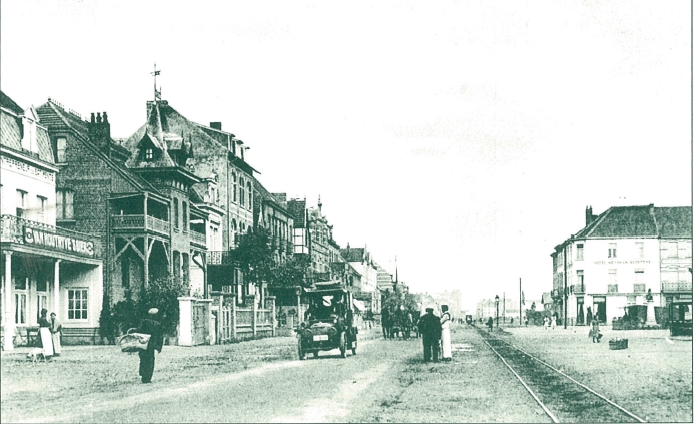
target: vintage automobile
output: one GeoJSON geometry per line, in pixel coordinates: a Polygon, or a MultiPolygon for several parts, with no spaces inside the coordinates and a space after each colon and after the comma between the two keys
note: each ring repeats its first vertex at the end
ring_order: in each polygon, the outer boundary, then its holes
{"type": "Polygon", "coordinates": [[[317,283],[315,289],[303,289],[302,297],[308,301],[309,307],[304,316],[304,320],[297,329],[299,359],[304,360],[309,352],[315,357],[319,356],[317,352],[339,349],[341,357],[345,358],[349,349],[355,356],[357,349],[357,338],[358,328],[354,325],[353,312],[352,293],[334,284],[329,285],[317,283]]]}

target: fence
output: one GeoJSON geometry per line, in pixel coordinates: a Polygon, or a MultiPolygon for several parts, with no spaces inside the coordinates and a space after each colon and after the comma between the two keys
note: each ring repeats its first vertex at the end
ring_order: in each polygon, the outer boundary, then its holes
{"type": "Polygon", "coordinates": [[[258,308],[257,304],[252,297],[249,299],[252,307],[237,307],[235,296],[227,294],[217,293],[213,295],[213,313],[216,312],[215,337],[217,343],[225,343],[262,336],[275,336],[277,324],[275,316],[275,298],[271,296],[266,298],[264,308],[258,308]]]}

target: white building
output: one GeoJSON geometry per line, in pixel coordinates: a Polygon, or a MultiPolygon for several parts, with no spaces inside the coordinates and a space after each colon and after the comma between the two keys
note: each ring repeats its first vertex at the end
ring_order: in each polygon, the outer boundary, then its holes
{"type": "Polygon", "coordinates": [[[57,318],[63,322],[64,334],[68,339],[72,329],[82,329],[94,334],[98,325],[103,299],[102,249],[101,240],[94,236],[56,227],[56,213],[72,208],[73,198],[56,195],[56,178],[59,168],[56,164],[47,129],[40,124],[38,116],[33,107],[23,109],[3,93],[0,93],[0,198],[1,244],[3,259],[0,263],[2,287],[0,303],[4,333],[3,350],[12,350],[15,344],[25,343],[30,329],[37,327],[40,311],[44,308],[57,314],[57,318]]]}
{"type": "Polygon", "coordinates": [[[651,204],[643,206],[611,207],[598,216],[593,215],[591,206],[586,209],[586,226],[556,247],[552,254],[554,279],[552,295],[555,311],[563,316],[564,295],[568,299],[567,304],[568,325],[585,325],[588,308],[604,323],[624,315],[626,306],[646,304],[649,290],[656,306],[665,306],[675,297],[687,296],[691,299],[692,277],[687,267],[692,265],[692,207],[655,207],[651,204]],[[567,291],[563,291],[565,274],[567,291]]]}

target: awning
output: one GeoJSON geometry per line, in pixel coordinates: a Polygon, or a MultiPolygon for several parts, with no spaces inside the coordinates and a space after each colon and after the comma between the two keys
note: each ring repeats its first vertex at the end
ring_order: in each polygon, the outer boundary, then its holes
{"type": "Polygon", "coordinates": [[[364,302],[356,299],[353,299],[353,304],[355,308],[361,312],[365,312],[366,310],[366,308],[364,302]]]}

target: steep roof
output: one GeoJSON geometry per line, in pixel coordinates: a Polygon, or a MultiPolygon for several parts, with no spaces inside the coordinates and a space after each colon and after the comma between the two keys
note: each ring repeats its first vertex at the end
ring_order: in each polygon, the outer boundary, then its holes
{"type": "Polygon", "coordinates": [[[576,234],[576,238],[617,238],[640,237],[655,237],[659,234],[654,217],[652,213],[653,205],[645,205],[643,206],[623,206],[611,207],[601,214],[590,224],[576,234]]]}
{"type": "Polygon", "coordinates": [[[352,248],[348,247],[344,249],[340,249],[340,253],[343,258],[348,262],[360,262],[364,260],[365,248],[352,248]]]}
{"type": "Polygon", "coordinates": [[[134,186],[136,190],[146,191],[157,194],[162,194],[147,181],[138,175],[132,172],[121,162],[110,158],[97,146],[89,139],[88,132],[88,123],[76,115],[57,105],[49,99],[49,101],[40,106],[37,110],[42,119],[45,119],[58,125],[65,126],[73,131],[75,138],[81,142],[125,179],[134,186]]]}
{"type": "Polygon", "coordinates": [[[692,207],[660,207],[654,208],[655,219],[659,232],[660,238],[692,238],[692,207]]]}
{"type": "MultiPolygon", "coordinates": [[[[11,98],[0,91],[0,106],[11,112],[4,110],[0,113],[0,132],[2,135],[0,142],[3,146],[24,154],[32,155],[22,149],[22,140],[24,132],[24,125],[22,119],[26,112],[15,102],[11,98]]],[[[38,152],[35,154],[41,160],[51,164],[55,164],[55,158],[47,129],[41,125],[40,119],[38,115],[30,117],[35,118],[37,123],[36,130],[38,152]]],[[[33,108],[28,108],[29,114],[33,115],[33,108]]]]}
{"type": "Polygon", "coordinates": [[[287,203],[287,208],[294,217],[294,222],[295,228],[305,228],[305,218],[306,200],[290,199],[287,203]]]}

